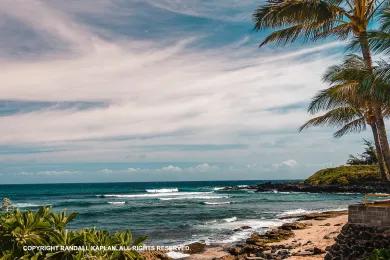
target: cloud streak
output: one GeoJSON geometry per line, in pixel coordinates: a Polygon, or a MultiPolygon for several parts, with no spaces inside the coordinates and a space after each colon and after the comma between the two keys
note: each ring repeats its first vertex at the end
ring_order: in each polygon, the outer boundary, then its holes
{"type": "MultiPolygon", "coordinates": [[[[245,165],[255,163],[263,149],[264,141],[255,138],[282,131],[292,133],[307,117],[303,105],[322,85],[319,75],[340,56],[333,51],[343,46],[342,42],[326,43],[303,49],[270,50],[248,45],[250,38],[246,32],[239,41],[213,48],[199,48],[205,36],[199,33],[179,38],[163,38],[158,41],[133,37],[116,37],[118,31],[110,31],[81,17],[110,15],[108,22],[116,21],[112,16],[120,10],[113,2],[100,1],[90,10],[88,5],[71,3],[68,7],[56,2],[33,1],[30,6],[20,1],[2,1],[0,5],[0,13],[17,21],[27,30],[35,33],[54,50],[47,53],[38,53],[33,60],[30,56],[1,57],[0,62],[2,69],[0,76],[0,100],[17,104],[13,111],[0,113],[0,147],[8,147],[10,152],[0,150],[2,162],[95,162],[99,161],[116,162],[172,162],[159,171],[189,172],[219,172],[211,163],[229,161],[245,165]],[[192,168],[176,166],[175,161],[192,161],[192,168]],[[41,152],[15,152],[19,147],[26,147],[25,151],[36,150],[41,152]]],[[[249,1],[209,2],[202,5],[195,1],[159,1],[148,1],[149,6],[176,14],[199,18],[215,19],[229,23],[245,22],[247,18],[243,14],[254,5],[249,1]],[[241,8],[234,13],[235,6],[241,8]]],[[[280,163],[291,168],[299,168],[291,160],[280,163]]],[[[268,145],[282,156],[287,156],[275,145],[268,145]]],[[[104,167],[99,172],[109,175],[113,169],[104,167]]],[[[128,172],[137,173],[139,168],[129,167],[128,172]]],[[[131,6],[137,6],[135,2],[131,2],[131,6]]]]}

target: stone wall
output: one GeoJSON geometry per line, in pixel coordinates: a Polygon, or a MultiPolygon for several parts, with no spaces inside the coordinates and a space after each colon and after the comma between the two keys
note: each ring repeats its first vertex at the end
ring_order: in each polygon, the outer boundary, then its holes
{"type": "Polygon", "coordinates": [[[372,252],[376,248],[390,248],[390,206],[371,205],[367,206],[362,204],[358,204],[349,206],[349,214],[348,223],[343,227],[341,232],[336,239],[336,243],[327,250],[328,251],[325,257],[325,260],[347,260],[366,259],[372,252]]]}
{"type": "Polygon", "coordinates": [[[358,204],[354,205],[350,205],[349,208],[348,223],[353,224],[357,224],[371,226],[380,226],[378,227],[390,226],[390,206],[379,206],[381,205],[376,206],[375,204],[368,206],[363,205],[365,204],[358,204]]]}

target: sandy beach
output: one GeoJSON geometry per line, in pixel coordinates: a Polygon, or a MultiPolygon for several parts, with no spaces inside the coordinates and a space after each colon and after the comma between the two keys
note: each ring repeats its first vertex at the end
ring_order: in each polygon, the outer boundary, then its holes
{"type": "Polygon", "coordinates": [[[307,228],[300,230],[294,230],[294,237],[289,239],[275,244],[289,244],[293,245],[295,244],[298,246],[291,251],[294,256],[287,258],[293,260],[307,259],[323,259],[324,254],[312,255],[309,251],[314,248],[318,248],[325,251],[326,247],[332,245],[334,242],[334,240],[340,232],[343,225],[347,223],[348,216],[346,214],[329,218],[323,220],[312,220],[300,221],[306,224],[309,224],[307,228]]]}
{"type": "MultiPolygon", "coordinates": [[[[325,249],[334,243],[334,240],[340,232],[343,225],[347,223],[347,212],[340,212],[328,217],[321,216],[316,218],[310,219],[314,215],[309,214],[300,218],[310,218],[307,220],[299,220],[295,223],[303,223],[306,227],[302,229],[292,230],[293,234],[294,233],[292,237],[278,242],[268,244],[269,246],[277,248],[289,248],[290,256],[284,259],[298,260],[323,259],[325,254],[325,249]]],[[[236,256],[230,255],[227,251],[231,245],[220,245],[222,246],[209,247],[202,253],[198,254],[194,254],[184,259],[188,260],[219,259],[223,260],[236,259],[247,259],[240,256],[236,256]]],[[[256,260],[261,258],[252,258],[256,260]]]]}

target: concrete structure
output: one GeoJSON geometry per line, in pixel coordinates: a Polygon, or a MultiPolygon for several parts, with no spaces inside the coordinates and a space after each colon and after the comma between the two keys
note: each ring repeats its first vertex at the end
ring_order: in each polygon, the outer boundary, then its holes
{"type": "Polygon", "coordinates": [[[348,223],[343,227],[341,232],[336,239],[336,243],[326,250],[328,251],[325,257],[325,260],[335,260],[337,259],[346,260],[367,259],[371,254],[373,250],[383,248],[390,249],[390,201],[350,205],[349,210],[348,223]]]}
{"type": "Polygon", "coordinates": [[[368,205],[362,204],[349,205],[349,209],[348,224],[356,224],[370,226],[374,226],[385,227],[390,226],[390,201],[386,203],[380,203],[366,204],[368,205]]]}

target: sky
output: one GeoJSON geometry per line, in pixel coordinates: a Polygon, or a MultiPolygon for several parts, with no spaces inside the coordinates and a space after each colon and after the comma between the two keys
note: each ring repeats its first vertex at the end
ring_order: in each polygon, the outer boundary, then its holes
{"type": "Polygon", "coordinates": [[[262,1],[236,0],[90,0],[76,1],[0,0],[0,154],[0,184],[16,183],[158,181],[230,180],[251,179],[302,179],[322,168],[343,164],[351,153],[361,152],[362,140],[368,133],[350,135],[337,140],[332,137],[332,129],[318,128],[299,133],[296,129],[310,117],[306,112],[306,107],[315,93],[326,86],[321,81],[321,76],[328,66],[342,62],[345,43],[332,40],[310,44],[295,44],[284,47],[273,46],[257,47],[267,32],[254,32],[251,14],[262,1]]]}

